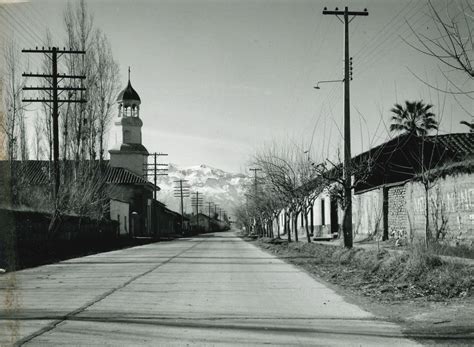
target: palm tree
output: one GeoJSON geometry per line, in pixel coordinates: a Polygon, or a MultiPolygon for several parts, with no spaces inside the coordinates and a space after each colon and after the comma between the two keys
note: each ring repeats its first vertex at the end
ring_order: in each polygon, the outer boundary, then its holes
{"type": "Polygon", "coordinates": [[[424,104],[423,101],[415,101],[413,102],[405,101],[405,107],[399,104],[395,104],[394,107],[390,110],[393,114],[391,119],[390,130],[391,132],[410,133],[420,136],[427,135],[430,130],[438,130],[438,123],[435,118],[435,115],[429,111],[434,106],[429,104],[424,104]]]}
{"type": "Polygon", "coordinates": [[[470,133],[474,133],[474,122],[462,121],[460,123],[469,127],[469,131],[470,133]]]}

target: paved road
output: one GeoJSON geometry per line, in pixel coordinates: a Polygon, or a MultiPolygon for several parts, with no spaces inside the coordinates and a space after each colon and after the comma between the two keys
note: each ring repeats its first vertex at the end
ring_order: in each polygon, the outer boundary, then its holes
{"type": "Polygon", "coordinates": [[[0,277],[0,296],[4,298],[0,322],[0,345],[7,345],[13,341],[18,344],[51,346],[56,345],[111,345],[115,346],[164,345],[278,345],[286,346],[303,345],[350,345],[359,346],[416,345],[413,341],[403,339],[398,326],[376,318],[357,306],[347,303],[333,291],[307,274],[239,239],[231,232],[153,244],[79,258],[59,263],[21,271],[0,277]]]}

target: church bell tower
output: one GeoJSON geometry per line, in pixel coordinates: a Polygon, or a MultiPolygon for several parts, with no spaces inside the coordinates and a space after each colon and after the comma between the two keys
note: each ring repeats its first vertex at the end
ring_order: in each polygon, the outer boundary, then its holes
{"type": "Polygon", "coordinates": [[[109,150],[110,156],[110,165],[113,167],[121,167],[127,169],[140,176],[143,176],[144,170],[144,165],[146,164],[148,152],[142,143],[142,137],[141,130],[143,123],[140,117],[140,107],[141,101],[139,95],[133,88],[130,81],[130,67],[128,70],[128,85],[119,94],[117,98],[118,108],[118,116],[115,121],[116,133],[116,144],[109,150]]]}

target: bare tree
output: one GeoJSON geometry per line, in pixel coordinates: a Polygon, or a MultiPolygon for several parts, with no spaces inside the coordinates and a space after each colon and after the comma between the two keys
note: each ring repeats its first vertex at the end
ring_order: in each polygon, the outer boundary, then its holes
{"type": "Polygon", "coordinates": [[[445,71],[441,71],[447,82],[447,88],[444,90],[430,84],[415,75],[420,80],[424,83],[437,90],[451,94],[463,110],[473,118],[472,107],[465,107],[463,102],[460,98],[461,96],[468,99],[468,105],[471,105],[474,98],[474,90],[469,89],[472,85],[474,78],[474,69],[473,65],[474,57],[474,42],[473,38],[474,30],[474,7],[470,1],[460,0],[446,1],[446,7],[435,6],[431,0],[428,0],[430,11],[430,17],[435,29],[433,35],[425,34],[420,31],[416,31],[412,25],[409,25],[416,38],[417,43],[410,43],[405,40],[406,43],[416,50],[426,55],[437,59],[443,66],[449,69],[445,71]],[[455,79],[453,75],[457,73],[468,78],[464,81],[455,79]]]}
{"type": "MultiPolygon", "coordinates": [[[[52,122],[52,103],[41,103],[41,114],[37,116],[41,118],[41,131],[45,138],[47,146],[46,157],[51,163],[53,158],[53,145],[52,122]]],[[[42,71],[45,75],[49,75],[52,73],[51,68],[51,62],[50,58],[45,55],[42,59],[42,63],[41,67],[42,71]]],[[[52,42],[51,33],[47,29],[45,36],[45,42],[48,47],[53,46],[52,42]]],[[[45,99],[52,99],[51,91],[44,89],[42,97],[45,99]]],[[[45,85],[52,85],[52,78],[48,77],[45,77],[45,85]]]]}
{"type": "Polygon", "coordinates": [[[308,243],[311,242],[309,226],[307,215],[314,199],[315,198],[311,184],[315,178],[315,172],[311,166],[311,162],[297,146],[274,141],[271,145],[265,147],[255,155],[253,163],[262,169],[267,195],[264,209],[266,217],[272,220],[279,215],[280,211],[285,207],[285,218],[291,226],[290,228],[285,227],[289,241],[291,241],[291,230],[293,230],[296,242],[298,239],[298,216],[302,216],[308,243]],[[271,203],[271,201],[278,201],[278,204],[271,203]]]}
{"type": "MultiPolygon", "coordinates": [[[[86,50],[86,55],[71,55],[66,57],[66,62],[68,73],[87,76],[85,82],[81,82],[81,86],[86,87],[86,91],[83,96],[88,100],[90,95],[93,95],[93,89],[95,77],[93,71],[93,61],[94,55],[90,53],[93,46],[93,17],[89,12],[85,1],[81,0],[73,5],[68,3],[63,15],[67,38],[65,43],[69,48],[79,50],[86,50]]],[[[63,147],[63,156],[68,157],[70,150],[70,155],[76,160],[85,158],[86,153],[90,151],[89,147],[90,143],[90,135],[86,132],[92,128],[89,125],[94,115],[89,113],[92,109],[90,105],[74,104],[66,108],[62,118],[63,137],[62,139],[63,147]]]]}
{"type": "Polygon", "coordinates": [[[94,26],[94,20],[88,9],[86,1],[82,0],[74,5],[68,4],[64,14],[64,20],[67,36],[66,45],[71,48],[85,50],[85,56],[70,55],[67,59],[67,69],[72,74],[79,74],[87,76],[82,86],[86,88],[83,97],[87,100],[87,104],[74,104],[68,106],[62,119],[63,135],[63,155],[65,159],[71,157],[76,160],[86,158],[103,160],[105,155],[106,137],[112,117],[112,107],[119,85],[119,72],[118,65],[113,57],[111,46],[105,34],[94,26]]]}
{"type": "Polygon", "coordinates": [[[43,156],[44,149],[43,148],[44,133],[43,132],[43,120],[40,113],[37,113],[35,118],[34,125],[34,136],[32,145],[33,145],[34,156],[36,160],[40,160],[43,156]]]}
{"type": "Polygon", "coordinates": [[[96,67],[95,65],[96,75],[96,101],[98,106],[97,127],[97,137],[99,149],[98,157],[100,161],[104,159],[104,149],[106,145],[106,134],[113,116],[112,108],[119,86],[119,70],[118,65],[114,59],[109,41],[105,35],[97,30],[95,39],[96,67]]]}
{"type": "MultiPolygon", "coordinates": [[[[321,182],[319,186],[319,190],[322,187],[329,189],[331,195],[335,197],[339,204],[342,208],[344,215],[347,213],[347,206],[343,188],[344,186],[343,163],[342,159],[338,150],[336,159],[334,160],[327,159],[317,164],[315,163],[312,164],[316,175],[321,182]]],[[[366,181],[371,172],[376,160],[377,154],[372,157],[371,155],[363,160],[352,159],[349,174],[353,178],[351,186],[351,190],[355,188],[366,181]]],[[[345,228],[343,228],[344,247],[352,249],[353,243],[352,231],[345,228]]]]}
{"type": "Polygon", "coordinates": [[[10,160],[18,159],[18,153],[21,159],[27,159],[28,150],[27,149],[27,141],[25,121],[25,109],[26,105],[22,102],[21,93],[26,81],[22,76],[22,72],[23,66],[21,65],[20,50],[12,40],[5,45],[3,61],[4,61],[4,67],[2,83],[3,85],[5,112],[4,121],[1,125],[6,138],[7,158],[10,160]]]}

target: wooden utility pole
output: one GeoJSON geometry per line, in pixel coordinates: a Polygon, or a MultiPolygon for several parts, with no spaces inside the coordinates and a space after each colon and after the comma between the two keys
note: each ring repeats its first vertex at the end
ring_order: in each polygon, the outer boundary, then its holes
{"type": "Polygon", "coordinates": [[[168,172],[168,164],[162,163],[158,163],[158,156],[169,156],[165,153],[157,153],[155,152],[147,155],[153,157],[153,162],[148,164],[148,162],[144,164],[144,175],[146,180],[150,175],[153,179],[154,187],[153,197],[156,201],[157,187],[157,176],[168,176],[167,170],[168,172]],[[159,168],[164,167],[166,168],[159,168]]]}
{"type": "Polygon", "coordinates": [[[221,207],[219,210],[219,219],[222,220],[223,220],[223,210],[221,207]]]}
{"type": "Polygon", "coordinates": [[[211,212],[211,205],[213,204],[212,202],[208,202],[208,213],[209,219],[212,219],[211,212]]]}
{"type": "Polygon", "coordinates": [[[59,150],[59,126],[58,122],[59,114],[59,108],[60,104],[69,103],[86,103],[85,99],[59,99],[59,95],[64,91],[84,91],[87,89],[82,87],[63,86],[59,86],[59,82],[68,79],[76,79],[83,80],[87,77],[83,75],[67,75],[58,73],[58,58],[65,54],[85,54],[85,50],[72,50],[60,49],[56,47],[40,48],[36,47],[35,49],[23,49],[22,53],[37,53],[44,54],[50,59],[52,64],[51,69],[51,74],[27,73],[22,74],[23,77],[39,77],[47,79],[51,79],[49,86],[23,87],[23,90],[40,91],[48,92],[49,98],[23,99],[23,102],[38,102],[45,103],[52,108],[53,132],[53,160],[54,182],[53,197],[56,205],[57,202],[60,183],[59,150]]]}
{"type": "Polygon", "coordinates": [[[352,220],[352,197],[351,166],[351,142],[350,119],[350,75],[349,42],[349,23],[357,16],[368,16],[367,8],[362,11],[349,11],[347,5],[343,11],[339,11],[337,7],[334,11],[329,11],[325,7],[322,15],[336,15],[338,19],[344,23],[345,33],[345,53],[344,90],[344,201],[344,215],[343,224],[344,246],[351,249],[353,245],[352,220]],[[338,17],[343,16],[343,21],[338,17]]]}
{"type": "Polygon", "coordinates": [[[177,183],[177,184],[174,188],[174,197],[179,197],[180,199],[181,215],[181,231],[183,231],[184,219],[184,197],[189,197],[189,186],[186,184],[187,180],[181,179],[173,182],[177,183]]]}
{"type": "Polygon", "coordinates": [[[202,207],[203,202],[202,193],[201,196],[197,190],[195,193],[194,191],[194,196],[191,197],[191,201],[192,205],[196,210],[197,227],[199,227],[199,208],[202,207]]]}

